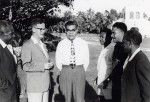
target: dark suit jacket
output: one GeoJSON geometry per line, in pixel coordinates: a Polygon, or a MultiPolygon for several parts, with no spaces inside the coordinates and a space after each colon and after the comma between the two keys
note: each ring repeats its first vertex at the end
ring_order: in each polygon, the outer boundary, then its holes
{"type": "Polygon", "coordinates": [[[145,54],[141,51],[137,53],[133,59],[129,62],[128,63],[125,69],[124,70],[122,77],[122,101],[120,102],[150,102],[150,63],[148,59],[145,54]]]}
{"type": "Polygon", "coordinates": [[[120,102],[121,100],[121,78],[123,70],[123,66],[124,62],[127,57],[127,53],[125,53],[123,43],[121,42],[117,42],[114,48],[113,59],[114,68],[112,72],[110,77],[112,80],[112,101],[115,102],[120,102]]]}
{"type": "Polygon", "coordinates": [[[114,48],[113,57],[113,62],[114,64],[115,62],[114,67],[112,74],[112,81],[114,81],[119,82],[117,81],[121,80],[121,78],[123,70],[123,65],[126,59],[128,54],[124,51],[123,43],[119,42],[117,42],[114,48]]]}
{"type": "Polygon", "coordinates": [[[6,48],[3,48],[0,44],[0,102],[17,102],[16,86],[16,66],[14,58],[10,51],[6,48]]]}

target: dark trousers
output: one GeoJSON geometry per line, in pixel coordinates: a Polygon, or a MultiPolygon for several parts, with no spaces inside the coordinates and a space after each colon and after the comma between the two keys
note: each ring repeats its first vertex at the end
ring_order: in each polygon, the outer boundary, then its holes
{"type": "Polygon", "coordinates": [[[17,81],[15,81],[14,84],[5,89],[0,89],[0,102],[18,102],[17,93],[16,85],[17,81]]]}
{"type": "Polygon", "coordinates": [[[82,65],[78,66],[77,66],[73,69],[68,65],[63,65],[63,67],[60,74],[60,80],[59,78],[60,85],[60,89],[65,98],[65,102],[71,102],[71,99],[73,93],[74,101],[77,102],[84,102],[85,86],[85,73],[84,69],[82,65]]]}
{"type": "Polygon", "coordinates": [[[121,102],[121,79],[119,80],[113,80],[112,83],[112,102],[121,102]]]}

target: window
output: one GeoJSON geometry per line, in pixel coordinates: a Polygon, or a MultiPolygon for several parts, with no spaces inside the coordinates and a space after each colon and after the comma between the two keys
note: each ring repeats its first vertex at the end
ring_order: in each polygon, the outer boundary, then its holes
{"type": "Polygon", "coordinates": [[[130,19],[134,19],[134,12],[132,10],[130,13],[130,19]]]}
{"type": "Polygon", "coordinates": [[[136,13],[136,19],[140,19],[140,12],[138,10],[136,13]]]}

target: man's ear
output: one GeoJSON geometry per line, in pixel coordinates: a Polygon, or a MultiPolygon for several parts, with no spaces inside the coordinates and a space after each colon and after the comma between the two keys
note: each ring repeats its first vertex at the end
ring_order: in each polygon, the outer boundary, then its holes
{"type": "Polygon", "coordinates": [[[133,40],[131,38],[130,45],[130,46],[134,46],[133,40]]]}

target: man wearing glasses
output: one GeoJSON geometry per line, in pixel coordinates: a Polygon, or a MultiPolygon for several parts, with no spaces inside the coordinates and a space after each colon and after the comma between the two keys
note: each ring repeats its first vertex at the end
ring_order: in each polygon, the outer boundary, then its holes
{"type": "Polygon", "coordinates": [[[32,35],[30,39],[23,44],[22,50],[21,57],[23,64],[23,70],[25,70],[27,74],[27,90],[28,102],[48,102],[49,92],[50,79],[49,70],[53,67],[53,63],[51,61],[50,63],[50,58],[47,51],[46,47],[44,43],[43,44],[41,40],[44,36],[45,31],[46,32],[45,24],[43,20],[39,18],[37,18],[33,20],[31,25],[32,27],[32,35]]]}
{"type": "Polygon", "coordinates": [[[60,89],[65,98],[65,102],[71,102],[72,93],[73,93],[74,101],[77,102],[84,102],[85,83],[85,71],[86,71],[89,64],[89,52],[88,45],[85,41],[78,37],[77,36],[77,28],[78,26],[76,22],[74,21],[68,21],[65,25],[66,30],[66,34],[67,38],[66,38],[59,43],[57,47],[56,54],[56,64],[58,68],[60,71],[60,75],[59,79],[60,89]]]}

